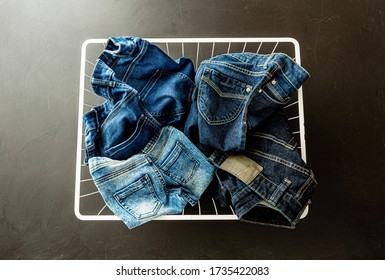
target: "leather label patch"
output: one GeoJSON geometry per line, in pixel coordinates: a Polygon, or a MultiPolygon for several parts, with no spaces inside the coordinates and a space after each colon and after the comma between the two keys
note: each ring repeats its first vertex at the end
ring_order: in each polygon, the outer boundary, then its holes
{"type": "Polygon", "coordinates": [[[264,168],[251,159],[245,156],[241,155],[236,155],[234,156],[229,156],[220,166],[220,168],[228,172],[236,177],[247,185],[251,183],[262,171],[264,168]]]}

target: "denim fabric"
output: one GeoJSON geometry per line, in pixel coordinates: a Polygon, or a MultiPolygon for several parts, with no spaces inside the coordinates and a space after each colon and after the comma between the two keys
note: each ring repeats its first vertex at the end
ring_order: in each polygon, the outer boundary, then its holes
{"type": "Polygon", "coordinates": [[[210,156],[210,161],[218,168],[216,172],[220,187],[216,194],[220,199],[222,205],[233,205],[235,213],[241,221],[291,228],[295,227],[307,205],[311,203],[310,199],[313,194],[317,184],[313,173],[302,160],[297,149],[297,144],[289,128],[286,117],[282,112],[278,112],[263,122],[257,130],[247,134],[248,148],[243,153],[227,153],[216,151],[210,156]],[[230,162],[231,166],[225,163],[230,162]]]}
{"type": "Polygon", "coordinates": [[[185,134],[207,154],[214,150],[209,159],[217,168],[216,174],[217,186],[212,195],[219,199],[222,205],[232,205],[236,214],[240,220],[255,223],[294,228],[304,210],[309,203],[316,185],[313,173],[302,160],[297,149],[297,144],[289,127],[288,121],[283,112],[283,106],[288,103],[291,97],[310,75],[304,69],[285,54],[258,55],[249,53],[219,55],[203,62],[197,70],[196,80],[197,88],[194,92],[192,105],[185,127],[185,134]]]}
{"type": "Polygon", "coordinates": [[[193,101],[184,131],[187,136],[195,143],[200,143],[221,151],[242,151],[246,149],[246,133],[251,128],[256,127],[285,104],[310,75],[299,65],[294,62],[291,58],[284,54],[259,55],[248,53],[235,53],[219,55],[208,60],[202,62],[197,71],[195,80],[198,88],[193,92],[193,101]]]}
{"type": "Polygon", "coordinates": [[[108,40],[105,50],[101,54],[98,59],[91,78],[91,85],[96,94],[106,99],[104,103],[94,108],[83,116],[83,121],[86,127],[85,135],[86,149],[86,164],[91,156],[105,156],[119,160],[126,159],[140,151],[161,127],[171,125],[177,128],[183,128],[188,110],[191,102],[191,96],[195,87],[194,80],[194,70],[192,62],[188,59],[184,58],[175,61],[165,54],[156,46],[142,39],[134,37],[113,37],[108,40]]]}
{"type": "Polygon", "coordinates": [[[183,133],[172,127],[168,126],[163,128],[146,146],[142,151],[126,160],[120,161],[104,157],[94,157],[89,160],[90,172],[95,183],[108,207],[131,229],[162,215],[181,213],[187,203],[195,205],[200,197],[214,177],[214,168],[207,159],[191,142],[183,133]]]}

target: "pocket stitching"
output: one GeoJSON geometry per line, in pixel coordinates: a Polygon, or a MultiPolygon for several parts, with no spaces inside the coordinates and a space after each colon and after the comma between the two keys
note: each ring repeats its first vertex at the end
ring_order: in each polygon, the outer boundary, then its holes
{"type": "MultiPolygon", "coordinates": [[[[178,183],[185,185],[194,175],[199,165],[199,162],[191,155],[184,146],[183,144],[178,141],[177,141],[175,146],[172,151],[171,154],[172,155],[176,147],[178,147],[177,155],[173,155],[171,163],[167,163],[165,169],[165,166],[161,166],[165,173],[167,175],[178,183]],[[177,160],[181,154],[183,150],[189,158],[189,159],[193,164],[193,166],[192,170],[186,179],[178,176],[173,175],[169,170],[177,160]]],[[[165,161],[169,160],[167,158],[165,161]]]]}
{"type": "Polygon", "coordinates": [[[125,209],[137,219],[143,219],[148,218],[155,215],[159,209],[161,205],[161,201],[160,200],[156,194],[152,183],[150,178],[149,177],[147,173],[146,175],[141,178],[135,182],[130,184],[118,192],[113,195],[118,204],[125,209]],[[121,201],[123,200],[135,192],[142,189],[146,188],[150,193],[153,199],[154,199],[155,205],[152,210],[149,211],[145,213],[139,213],[121,201]],[[138,185],[142,187],[137,187],[133,190],[127,191],[125,197],[120,197],[120,194],[124,192],[126,189],[135,184],[140,184],[138,185]]]}
{"type": "Polygon", "coordinates": [[[232,114],[234,116],[230,117],[226,117],[220,120],[210,120],[210,119],[207,115],[202,108],[201,102],[202,103],[206,103],[202,101],[202,90],[201,88],[203,80],[204,82],[203,76],[200,83],[199,82],[198,93],[198,100],[197,104],[198,110],[200,114],[209,125],[219,125],[228,123],[234,120],[238,117],[242,110],[246,101],[247,97],[243,98],[233,98],[235,99],[242,100],[242,103],[236,107],[236,108],[232,114]]]}

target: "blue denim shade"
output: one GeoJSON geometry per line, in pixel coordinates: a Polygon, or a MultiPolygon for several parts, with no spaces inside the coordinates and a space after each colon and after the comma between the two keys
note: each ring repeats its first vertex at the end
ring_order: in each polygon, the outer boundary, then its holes
{"type": "Polygon", "coordinates": [[[291,58],[284,54],[259,55],[248,53],[218,55],[201,63],[196,74],[196,81],[197,87],[193,94],[193,101],[184,131],[187,136],[195,142],[223,151],[242,151],[246,149],[246,134],[249,127],[256,127],[267,118],[289,101],[291,97],[310,75],[299,65],[294,62],[291,58]]]}
{"type": "Polygon", "coordinates": [[[94,157],[89,160],[90,171],[93,179],[108,207],[131,229],[143,224],[162,215],[171,214],[177,214],[182,212],[187,203],[195,205],[214,177],[214,168],[207,159],[191,142],[183,133],[172,127],[164,127],[158,135],[149,141],[145,148],[139,153],[126,160],[119,161],[104,157],[94,157]]]}
{"type": "Polygon", "coordinates": [[[202,149],[209,158],[210,162],[216,166],[216,188],[210,188],[212,196],[217,197],[223,206],[232,205],[236,214],[240,220],[249,222],[283,227],[294,228],[298,222],[301,215],[309,203],[317,183],[312,172],[301,158],[297,149],[297,144],[289,127],[287,118],[283,112],[284,105],[288,103],[291,97],[310,75],[304,69],[285,54],[258,55],[249,53],[220,55],[205,61],[198,67],[196,78],[197,87],[193,95],[193,101],[184,131],[188,137],[202,149]]]}
{"type": "Polygon", "coordinates": [[[248,53],[220,55],[203,62],[198,69],[194,85],[194,71],[191,61],[184,58],[174,61],[152,44],[139,38],[114,37],[109,39],[106,48],[99,57],[91,79],[91,83],[95,93],[105,98],[106,102],[94,108],[83,116],[85,127],[86,156],[85,163],[89,162],[91,174],[106,203],[118,217],[131,229],[161,215],[180,213],[187,203],[194,205],[216,175],[211,194],[220,199],[222,205],[232,204],[239,219],[249,222],[294,228],[311,197],[316,186],[313,173],[300,158],[294,138],[282,110],[296,91],[310,75],[285,54],[257,55],[248,53]],[[245,164],[245,170],[230,170],[235,166],[245,164]],[[182,129],[194,144],[176,128],[182,129]],[[234,163],[229,170],[228,162],[234,163]],[[210,156],[211,165],[206,157],[210,156]]]}
{"type": "Polygon", "coordinates": [[[222,205],[231,204],[240,220],[247,222],[294,228],[298,222],[301,215],[310,201],[317,184],[313,173],[302,160],[297,149],[297,144],[290,130],[286,116],[279,110],[258,127],[258,131],[249,132],[247,139],[248,146],[246,150],[240,153],[261,167],[261,172],[247,184],[238,177],[221,168],[222,163],[230,156],[235,154],[216,151],[210,156],[210,160],[217,168],[218,184],[223,187],[218,189],[215,195],[219,198],[222,205]]]}
{"type": "Polygon", "coordinates": [[[105,99],[104,103],[84,114],[83,119],[86,128],[85,133],[86,151],[85,164],[93,156],[105,156],[119,160],[126,159],[140,151],[152,137],[156,136],[162,127],[171,125],[177,128],[183,129],[187,114],[190,106],[192,93],[195,87],[194,80],[195,73],[192,62],[188,59],[182,58],[175,61],[165,54],[156,46],[140,38],[134,37],[113,37],[108,40],[105,50],[100,55],[92,74],[91,83],[94,92],[105,99]]]}

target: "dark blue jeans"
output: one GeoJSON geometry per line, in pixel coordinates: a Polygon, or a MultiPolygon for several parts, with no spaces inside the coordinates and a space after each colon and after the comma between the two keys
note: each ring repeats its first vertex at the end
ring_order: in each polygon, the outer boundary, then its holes
{"type": "Polygon", "coordinates": [[[193,95],[193,101],[184,131],[208,156],[211,152],[209,159],[217,168],[217,188],[213,190],[214,195],[225,205],[229,204],[233,205],[236,215],[243,221],[294,228],[304,210],[309,203],[316,184],[313,173],[302,160],[297,149],[297,144],[289,127],[288,121],[283,112],[283,106],[288,103],[291,97],[309,76],[304,69],[285,54],[259,55],[248,53],[220,55],[203,62],[197,70],[196,81],[197,87],[193,95]]]}

